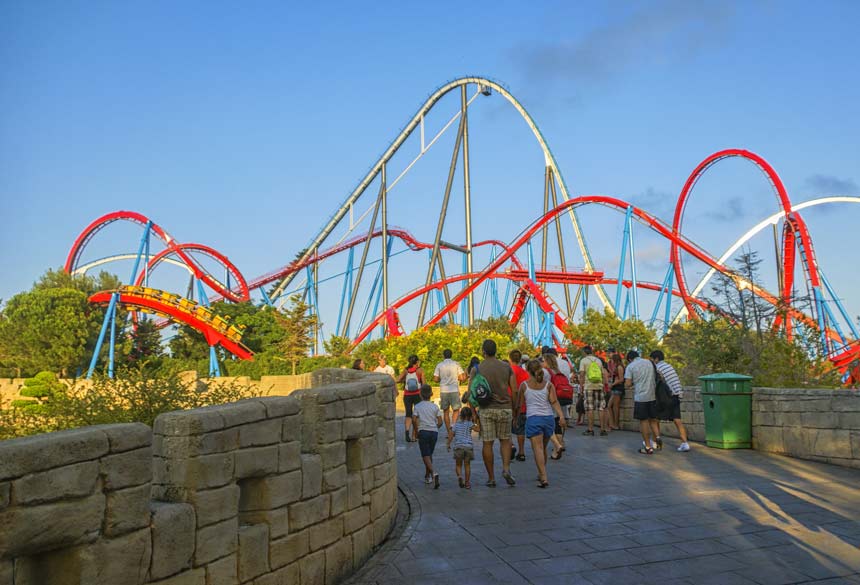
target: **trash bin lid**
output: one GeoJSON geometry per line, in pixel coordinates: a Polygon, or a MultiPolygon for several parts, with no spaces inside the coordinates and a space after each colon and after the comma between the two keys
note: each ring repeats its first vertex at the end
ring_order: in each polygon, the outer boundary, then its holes
{"type": "Polygon", "coordinates": [[[700,376],[698,380],[712,380],[735,381],[745,381],[752,380],[751,376],[739,374],[731,373],[714,373],[716,374],[711,374],[700,376]]]}

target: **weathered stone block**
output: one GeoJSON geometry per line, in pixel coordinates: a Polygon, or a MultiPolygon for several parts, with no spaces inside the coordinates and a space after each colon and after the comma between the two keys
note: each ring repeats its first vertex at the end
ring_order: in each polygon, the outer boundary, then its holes
{"type": "Polygon", "coordinates": [[[109,442],[107,436],[95,427],[83,428],[0,441],[0,480],[16,478],[27,474],[68,465],[84,461],[94,460],[106,454],[109,450],[109,442]]]}
{"type": "Polygon", "coordinates": [[[838,423],[835,428],[839,428],[845,430],[860,430],[860,412],[843,412],[838,414],[838,423]]]}
{"type": "Polygon", "coordinates": [[[105,509],[105,499],[104,494],[98,493],[84,499],[66,501],[27,507],[13,506],[0,511],[0,557],[16,557],[50,549],[69,546],[94,539],[100,531],[105,509]]]}
{"type": "Polygon", "coordinates": [[[164,413],[155,418],[153,429],[154,434],[168,436],[189,436],[221,430],[225,427],[224,420],[218,412],[209,407],[197,409],[164,413]]]}
{"type": "Polygon", "coordinates": [[[317,442],[321,444],[329,443],[342,440],[343,436],[342,429],[342,420],[334,420],[332,421],[326,421],[315,425],[316,435],[317,442]]]}
{"type": "Polygon", "coordinates": [[[346,465],[342,465],[328,471],[323,474],[323,491],[328,492],[342,487],[346,485],[347,475],[347,469],[346,465]]]}
{"type": "Polygon", "coordinates": [[[301,499],[302,491],[302,473],[297,471],[261,478],[249,478],[240,482],[241,492],[239,507],[240,512],[277,509],[301,499]]]}
{"type": "Polygon", "coordinates": [[[357,417],[364,417],[368,414],[367,401],[363,398],[355,398],[343,401],[343,405],[344,417],[350,418],[357,417]]]}
{"type": "Polygon", "coordinates": [[[338,401],[326,404],[320,404],[319,411],[320,420],[324,421],[327,420],[338,420],[344,418],[344,405],[343,401],[338,401]]]}
{"type": "Polygon", "coordinates": [[[282,419],[268,419],[249,424],[242,425],[238,427],[239,433],[239,441],[240,447],[271,445],[278,443],[281,439],[282,429],[282,419]]]}
{"type": "Polygon", "coordinates": [[[368,416],[361,420],[363,424],[362,433],[363,436],[372,436],[376,433],[378,428],[380,427],[379,422],[375,416],[368,416]]]}
{"type": "Polygon", "coordinates": [[[155,435],[153,443],[154,454],[158,457],[171,458],[187,458],[216,453],[221,453],[238,449],[238,428],[233,428],[196,435],[184,436],[169,436],[155,435]]]}
{"type": "Polygon", "coordinates": [[[151,512],[152,558],[150,573],[153,580],[162,579],[180,572],[190,567],[195,547],[196,527],[195,509],[189,504],[173,504],[153,502],[150,507],[151,512]]]}
{"type": "Polygon", "coordinates": [[[258,421],[267,418],[266,408],[262,403],[255,399],[247,399],[228,404],[209,407],[220,414],[224,420],[225,428],[241,425],[258,421]]]}
{"type": "Polygon", "coordinates": [[[276,539],[287,535],[289,531],[288,507],[284,507],[272,510],[242,512],[239,519],[241,524],[259,524],[264,523],[269,526],[269,534],[271,539],[276,539]]]}
{"type": "Polygon", "coordinates": [[[356,508],[362,505],[363,493],[363,484],[361,474],[353,472],[355,473],[349,473],[347,479],[347,507],[351,510],[356,508]]]}
{"type": "Polygon", "coordinates": [[[266,409],[268,418],[281,418],[288,415],[293,415],[299,413],[301,406],[299,400],[295,397],[290,397],[273,396],[269,397],[256,398],[255,400],[263,404],[266,409]]]}
{"type": "Polygon", "coordinates": [[[856,431],[852,430],[850,433],[851,448],[852,452],[852,457],[860,462],[860,430],[856,431]]]}
{"type": "Polygon", "coordinates": [[[196,546],[194,558],[194,566],[201,566],[220,558],[236,552],[238,541],[238,519],[235,517],[197,530],[196,539],[196,546]]]}
{"type": "Polygon", "coordinates": [[[306,454],[301,456],[302,468],[302,499],[307,499],[320,495],[322,488],[322,477],[323,477],[321,456],[306,454]]]}
{"type": "Polygon", "coordinates": [[[387,538],[391,531],[396,517],[396,503],[390,507],[381,517],[373,522],[374,532],[374,546],[377,547],[381,545],[387,538]]]}
{"type": "Polygon", "coordinates": [[[99,473],[99,463],[95,461],[90,461],[65,466],[42,472],[27,475],[13,482],[14,503],[25,505],[48,502],[62,499],[77,498],[89,495],[94,491],[99,473]]]}
{"type": "Polygon", "coordinates": [[[343,487],[334,491],[330,492],[331,500],[331,506],[330,515],[333,517],[345,512],[347,508],[347,502],[348,496],[346,487],[343,487]]]}
{"type": "Polygon", "coordinates": [[[815,429],[817,430],[811,430],[812,452],[813,454],[821,457],[850,459],[852,452],[850,440],[850,430],[815,429]]]}
{"type": "Polygon", "coordinates": [[[256,524],[258,525],[242,526],[239,530],[239,578],[242,583],[249,581],[269,571],[269,532],[267,524],[256,524]]]}
{"type": "Polygon", "coordinates": [[[301,468],[301,441],[293,441],[288,443],[283,443],[279,445],[279,464],[278,469],[281,473],[294,470],[301,468]]]}
{"type": "Polygon", "coordinates": [[[302,415],[295,415],[293,416],[288,416],[283,419],[281,440],[284,442],[299,441],[301,440],[302,415]]]}
{"type": "Polygon", "coordinates": [[[152,451],[150,446],[134,450],[104,457],[100,461],[100,472],[105,490],[113,490],[140,485],[151,482],[153,477],[153,464],[152,451]]]}
{"type": "Polygon", "coordinates": [[[142,423],[129,423],[125,424],[118,424],[102,425],[98,427],[108,437],[110,452],[115,453],[123,452],[145,447],[151,446],[153,435],[152,429],[148,426],[142,423]]]}
{"type": "Polygon", "coordinates": [[[14,585],[13,578],[14,578],[13,571],[13,560],[9,559],[10,560],[0,560],[0,585],[14,585]]]}
{"type": "Polygon", "coordinates": [[[381,487],[376,489],[371,492],[371,516],[374,521],[378,518],[393,505],[396,504],[396,478],[381,487]]]}
{"type": "Polygon", "coordinates": [[[343,521],[342,517],[337,517],[309,527],[309,542],[311,551],[315,551],[325,547],[339,539],[343,534],[343,521]]]}
{"type": "Polygon", "coordinates": [[[335,543],[325,549],[326,560],[325,564],[326,570],[326,585],[335,585],[352,572],[353,566],[353,549],[351,539],[347,537],[341,541],[335,543]]]}
{"type": "Polygon", "coordinates": [[[239,583],[238,572],[238,558],[237,554],[231,554],[206,565],[206,585],[236,585],[239,583]]]}
{"type": "Polygon", "coordinates": [[[353,534],[351,540],[353,547],[353,569],[356,570],[365,562],[370,558],[374,547],[373,540],[373,525],[368,525],[353,534]]]}
{"type": "Polygon", "coordinates": [[[362,506],[348,512],[344,516],[344,534],[350,534],[363,528],[370,523],[370,506],[362,506]]]}
{"type": "Polygon", "coordinates": [[[377,440],[375,435],[371,437],[365,437],[358,440],[358,452],[360,459],[360,463],[361,469],[366,469],[376,465],[380,457],[377,448],[377,440]]]}
{"type": "Polygon", "coordinates": [[[219,487],[232,482],[234,477],[235,457],[233,452],[219,453],[184,459],[154,459],[153,476],[154,483],[200,489],[219,487]]]}
{"type": "Polygon", "coordinates": [[[799,428],[795,426],[783,427],[783,444],[786,453],[796,456],[802,457],[812,453],[812,446],[810,434],[806,429],[799,428]]]}
{"type": "Polygon", "coordinates": [[[802,426],[809,428],[828,429],[838,428],[839,422],[839,416],[837,413],[829,412],[805,412],[801,414],[802,426]]]}
{"type": "Polygon", "coordinates": [[[11,482],[0,482],[0,510],[4,509],[10,504],[11,498],[11,482]]]}
{"type": "MultiPolygon", "coordinates": [[[[356,439],[369,433],[364,433],[364,428],[365,420],[361,418],[347,418],[342,421],[342,439],[356,439]]],[[[371,431],[375,433],[375,428],[371,431]]]]}
{"type": "Polygon", "coordinates": [[[150,525],[150,505],[151,487],[149,483],[144,485],[106,493],[106,507],[105,520],[103,529],[106,536],[112,537],[124,534],[150,525]]]}
{"type": "Polygon", "coordinates": [[[325,585],[325,551],[320,551],[303,557],[300,561],[300,567],[301,581],[302,585],[325,585]]]}
{"type": "MultiPolygon", "coordinates": [[[[854,390],[845,390],[834,396],[831,401],[833,411],[840,412],[860,412],[860,391],[854,390]]],[[[2,479],[2,473],[0,473],[0,479],[2,479]]],[[[0,460],[2,460],[2,455],[0,455],[0,460]]]]}
{"type": "Polygon", "coordinates": [[[346,443],[341,441],[327,445],[322,445],[318,447],[317,451],[321,458],[323,469],[328,470],[346,463],[346,443]]]}
{"type": "Polygon", "coordinates": [[[300,559],[306,555],[309,551],[309,534],[308,530],[303,530],[270,542],[270,564],[273,569],[282,567],[300,559]]]}
{"type": "Polygon", "coordinates": [[[151,585],[206,585],[206,574],[205,569],[201,567],[201,568],[190,570],[163,580],[151,583],[151,585]]]}
{"type": "Polygon", "coordinates": [[[253,585],[298,585],[300,581],[299,563],[296,562],[288,566],[276,570],[266,575],[260,577],[253,582],[253,585]]]}
{"type": "Polygon", "coordinates": [[[289,516],[290,526],[292,530],[298,530],[317,523],[329,517],[330,513],[330,496],[326,494],[312,499],[299,502],[290,505],[289,510],[289,516]]]}
{"type": "Polygon", "coordinates": [[[186,501],[193,504],[196,514],[197,527],[201,528],[236,516],[239,512],[240,489],[237,485],[233,484],[214,489],[192,492],[186,501]]]}
{"type": "Polygon", "coordinates": [[[785,447],[783,441],[783,427],[767,427],[761,426],[753,428],[753,447],[758,450],[770,452],[781,453],[785,451],[785,447]]]}
{"type": "Polygon", "coordinates": [[[258,477],[277,473],[279,465],[279,449],[278,445],[270,445],[270,446],[240,449],[235,455],[235,475],[237,479],[242,479],[252,477],[258,477]]]}

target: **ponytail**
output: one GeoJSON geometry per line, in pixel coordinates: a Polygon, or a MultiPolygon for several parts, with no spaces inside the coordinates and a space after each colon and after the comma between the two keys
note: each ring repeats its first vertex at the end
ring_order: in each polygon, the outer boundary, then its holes
{"type": "Polygon", "coordinates": [[[530,375],[532,375],[538,383],[542,384],[544,381],[544,371],[540,361],[536,359],[531,359],[527,364],[526,368],[530,375]]]}

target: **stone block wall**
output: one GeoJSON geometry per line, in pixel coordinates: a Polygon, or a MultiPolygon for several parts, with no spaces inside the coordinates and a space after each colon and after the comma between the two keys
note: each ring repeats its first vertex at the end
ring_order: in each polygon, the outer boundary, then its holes
{"type": "Polygon", "coordinates": [[[153,429],[141,424],[97,426],[0,442],[0,585],[79,585],[84,583],[186,585],[247,584],[331,585],[349,575],[385,540],[395,521],[397,505],[393,384],[388,376],[343,370],[321,371],[310,378],[313,387],[285,397],[270,396],[214,407],[168,413],[157,418],[153,429]]]}
{"type": "MultiPolygon", "coordinates": [[[[815,389],[753,388],[752,403],[752,441],[753,449],[860,469],[860,391],[844,389],[815,389]]],[[[705,436],[703,404],[699,387],[685,387],[682,402],[682,418],[690,440],[704,442],[705,436]]],[[[638,421],[633,420],[633,398],[628,391],[622,403],[622,429],[639,431],[638,421]]],[[[662,422],[661,433],[671,437],[678,437],[677,429],[672,422],[662,422]]]]}

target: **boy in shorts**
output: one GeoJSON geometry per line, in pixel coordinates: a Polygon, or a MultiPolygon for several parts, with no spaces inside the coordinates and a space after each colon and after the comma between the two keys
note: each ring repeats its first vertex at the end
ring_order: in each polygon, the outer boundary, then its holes
{"type": "Polygon", "coordinates": [[[438,429],[443,423],[441,410],[432,400],[432,388],[425,383],[420,389],[421,402],[413,407],[413,426],[418,429],[418,440],[420,453],[425,466],[425,483],[434,485],[434,489],[438,489],[440,482],[438,473],[434,472],[432,457],[438,437],[438,429]]]}

